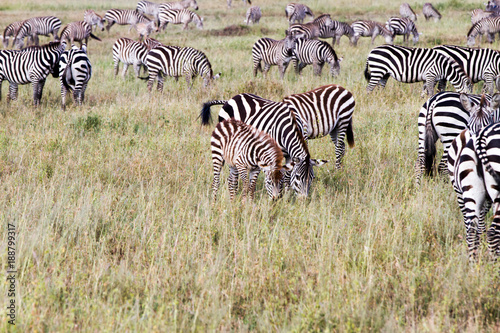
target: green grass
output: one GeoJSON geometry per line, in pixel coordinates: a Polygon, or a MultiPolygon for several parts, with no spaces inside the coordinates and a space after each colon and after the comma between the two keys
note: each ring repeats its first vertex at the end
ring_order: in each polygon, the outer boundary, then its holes
{"type": "MultiPolygon", "coordinates": [[[[75,106],[70,98],[65,112],[61,111],[59,81],[48,77],[40,108],[32,108],[31,86],[20,86],[18,102],[5,103],[8,83],[4,83],[0,114],[0,219],[5,228],[0,237],[5,252],[0,259],[6,272],[7,222],[17,226],[17,326],[11,327],[2,313],[1,331],[247,331],[280,331],[399,332],[403,331],[434,332],[462,331],[495,332],[500,328],[498,266],[490,261],[484,239],[477,265],[468,262],[464,227],[454,193],[447,178],[423,179],[420,189],[414,186],[414,169],[417,147],[417,114],[425,100],[420,98],[421,84],[408,85],[390,79],[386,88],[367,95],[363,69],[371,46],[367,37],[360,40],[357,48],[350,47],[344,36],[335,52],[344,57],[339,77],[330,78],[326,67],[321,77],[314,77],[309,65],[298,78],[290,67],[282,82],[274,66],[266,79],[252,76],[251,47],[259,37],[281,38],[287,26],[283,13],[286,1],[258,3],[264,15],[259,26],[251,27],[242,36],[217,36],[226,26],[242,24],[247,7],[237,0],[229,11],[224,1],[199,1],[200,13],[205,19],[205,30],[181,31],[179,26],[169,26],[168,32],[153,36],[166,44],[195,47],[205,52],[221,78],[211,87],[203,90],[199,77],[190,92],[184,79],[166,79],[163,94],[147,92],[146,81],[134,79],[131,67],[126,79],[113,76],[112,45],[120,36],[135,37],[126,27],[114,25],[109,33],[96,31],[102,42],[91,40],[88,46],[93,72],[83,108],[75,106]],[[213,99],[228,99],[238,93],[251,92],[273,100],[335,82],[351,91],[356,101],[354,116],[355,147],[347,150],[342,170],[334,170],[334,147],[329,138],[309,141],[311,156],[331,161],[317,170],[310,197],[302,201],[289,192],[281,201],[269,202],[260,177],[254,202],[242,204],[240,198],[230,203],[224,171],[216,205],[210,201],[212,176],[209,142],[213,126],[204,129],[197,118],[203,102],[213,99]]],[[[18,3],[0,2],[2,28],[13,21],[33,16],[55,14],[66,23],[83,18],[83,9],[93,8],[103,15],[106,8],[135,8],[135,2],[98,1],[82,2],[44,1],[18,3]]],[[[463,45],[470,20],[467,10],[480,3],[448,1],[435,4],[444,14],[440,23],[417,21],[422,47],[432,47],[436,41],[463,45]]],[[[398,15],[399,3],[372,1],[368,6],[361,0],[328,3],[315,0],[307,4],[316,12],[327,12],[347,20],[367,18],[385,22],[390,15],[398,15]]],[[[417,13],[425,1],[410,2],[417,13]]],[[[6,309],[8,297],[0,298],[0,308],[6,309]]]]}

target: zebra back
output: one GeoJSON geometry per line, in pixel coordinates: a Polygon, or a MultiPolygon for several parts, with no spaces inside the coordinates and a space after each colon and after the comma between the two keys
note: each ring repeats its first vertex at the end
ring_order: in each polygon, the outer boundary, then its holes
{"type": "Polygon", "coordinates": [[[415,21],[417,20],[417,16],[411,7],[408,3],[402,3],[400,6],[399,10],[400,14],[403,18],[408,18],[413,21],[415,21]]]}
{"type": "Polygon", "coordinates": [[[297,43],[295,49],[295,56],[300,63],[296,69],[299,72],[307,64],[313,64],[315,67],[315,75],[320,75],[323,64],[327,62],[330,66],[330,73],[333,77],[340,73],[340,61],[343,59],[339,59],[332,46],[323,41],[304,39],[297,39],[297,43]]]}
{"type": "Polygon", "coordinates": [[[435,9],[431,3],[425,3],[423,6],[422,11],[424,16],[426,20],[429,20],[430,18],[434,18],[435,22],[436,21],[440,20],[442,16],[437,9],[435,9]]]}
{"type": "Polygon", "coordinates": [[[498,143],[500,140],[500,123],[493,123],[485,128],[478,134],[476,144],[476,148],[477,154],[482,164],[484,169],[493,177],[496,183],[496,188],[500,183],[500,169],[498,161],[500,160],[497,152],[498,150],[498,143]]]}
{"type": "Polygon", "coordinates": [[[323,14],[312,21],[304,24],[295,23],[297,24],[291,24],[287,31],[298,38],[317,39],[318,37],[325,38],[326,30],[333,27],[333,21],[331,18],[330,14],[323,14]]]}
{"type": "Polygon", "coordinates": [[[24,45],[24,37],[30,37],[34,39],[36,46],[38,43],[38,35],[48,35],[52,33],[54,37],[54,41],[59,41],[58,32],[61,26],[61,21],[59,18],[52,16],[45,16],[43,17],[36,17],[28,19],[24,21],[15,38],[17,43],[17,48],[22,48],[24,45]]]}

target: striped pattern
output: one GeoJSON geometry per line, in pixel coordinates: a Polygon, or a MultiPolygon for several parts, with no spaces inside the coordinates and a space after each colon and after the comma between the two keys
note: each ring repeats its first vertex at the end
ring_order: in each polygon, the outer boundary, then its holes
{"type": "Polygon", "coordinates": [[[262,15],[261,8],[257,6],[253,6],[249,8],[246,13],[246,17],[244,22],[248,25],[251,23],[254,24],[258,24],[262,15]]]}
{"type": "Polygon", "coordinates": [[[422,11],[424,16],[426,20],[427,21],[432,18],[433,18],[435,22],[439,21],[442,17],[442,16],[438,10],[434,8],[432,4],[430,3],[425,3],[423,6],[422,11]]]}
{"type": "Polygon", "coordinates": [[[307,65],[312,63],[314,75],[320,76],[325,63],[330,65],[330,73],[333,77],[340,73],[340,61],[343,60],[338,58],[332,46],[323,41],[302,39],[298,39],[295,51],[295,56],[293,62],[296,73],[300,74],[301,70],[307,65]]]}
{"type": "Polygon", "coordinates": [[[413,21],[417,21],[417,16],[411,7],[408,3],[402,3],[400,6],[399,10],[401,17],[406,18],[407,18],[413,21]]]}
{"type": "Polygon", "coordinates": [[[22,85],[31,83],[33,88],[33,97],[34,105],[39,106],[45,81],[49,73],[52,73],[56,78],[58,73],[54,70],[58,64],[59,58],[66,46],[66,41],[61,42],[55,42],[40,46],[32,46],[20,51],[6,50],[0,51],[0,89],[3,80],[9,80],[9,90],[8,101],[17,99],[18,85],[22,85]]]}
{"type": "Polygon", "coordinates": [[[489,43],[492,43],[494,40],[494,35],[500,32],[500,15],[495,17],[491,17],[485,18],[479,21],[472,26],[468,32],[467,37],[467,46],[471,47],[471,46],[475,45],[475,40],[477,36],[486,35],[489,43]]]}
{"type": "Polygon", "coordinates": [[[119,63],[123,61],[123,67],[122,76],[124,79],[129,65],[133,65],[136,77],[139,77],[139,74],[141,66],[146,67],[146,57],[153,45],[148,47],[148,42],[152,39],[148,39],[144,42],[138,42],[128,38],[120,38],[114,43],[113,48],[113,55],[114,69],[115,77],[118,73],[119,69],[119,63]]]}
{"type": "Polygon", "coordinates": [[[139,40],[142,41],[144,37],[149,38],[150,34],[154,32],[159,32],[159,29],[155,21],[149,21],[151,22],[143,23],[145,22],[137,23],[135,26],[136,31],[139,33],[139,40]]]}
{"type": "Polygon", "coordinates": [[[160,10],[160,8],[162,4],[158,3],[156,3],[144,0],[142,0],[137,3],[136,9],[137,11],[138,12],[143,15],[150,15],[154,17],[157,23],[158,26],[159,24],[159,17],[158,17],[160,10]]]}
{"type": "Polygon", "coordinates": [[[203,19],[197,14],[187,9],[180,9],[182,10],[174,9],[170,9],[168,10],[164,10],[160,11],[159,16],[159,27],[162,31],[167,27],[168,23],[177,24],[183,24],[183,30],[187,29],[190,22],[194,22],[198,29],[203,29],[203,19]]]}
{"type": "Polygon", "coordinates": [[[383,45],[375,48],[369,54],[365,69],[365,77],[368,82],[367,91],[372,91],[377,84],[384,87],[389,77],[391,76],[398,81],[408,83],[424,81],[423,95],[427,92],[428,96],[432,96],[434,91],[434,87],[437,82],[444,79],[450,82],[458,92],[465,92],[470,93],[472,88],[470,80],[460,66],[449,58],[445,57],[435,50],[423,48],[411,48],[393,45],[383,45]]]}
{"type": "Polygon", "coordinates": [[[409,42],[409,38],[412,33],[413,35],[413,43],[416,44],[419,39],[419,34],[416,28],[415,24],[411,19],[407,18],[402,18],[394,17],[387,20],[386,27],[394,36],[399,35],[403,35],[403,42],[409,42]]]}
{"type": "Polygon", "coordinates": [[[303,23],[304,19],[308,15],[312,18],[314,18],[314,15],[311,9],[307,6],[303,4],[295,3],[290,3],[286,6],[285,10],[285,14],[289,22],[289,24],[298,23],[303,23]]]}
{"type": "Polygon", "coordinates": [[[281,171],[282,167],[283,154],[276,142],[270,135],[240,121],[233,119],[228,119],[217,124],[217,125],[211,136],[211,147],[214,177],[212,185],[213,192],[212,196],[214,203],[220,182],[220,173],[225,162],[230,166],[230,174],[228,183],[230,199],[233,200],[237,191],[238,185],[238,177],[242,178],[243,186],[243,199],[248,194],[253,200],[255,189],[256,181],[261,169],[265,169],[268,182],[272,184],[272,199],[278,198],[280,193],[280,185],[282,177],[281,171]]]}
{"type": "Polygon", "coordinates": [[[93,10],[89,9],[88,9],[84,11],[84,16],[83,20],[89,24],[92,28],[93,30],[96,26],[99,27],[103,32],[104,30],[104,26],[105,20],[93,10]]]}
{"type": "Polygon", "coordinates": [[[333,28],[333,21],[329,14],[323,14],[312,21],[304,24],[300,24],[298,23],[290,25],[288,32],[293,35],[299,38],[315,39],[320,38],[328,38],[325,37],[327,30],[333,28]]]}
{"type": "Polygon", "coordinates": [[[185,0],[181,1],[173,2],[162,3],[160,6],[160,11],[164,10],[175,9],[181,10],[182,9],[186,9],[190,7],[196,10],[200,9],[199,8],[197,4],[196,0],[185,0]]]}
{"type": "Polygon", "coordinates": [[[161,45],[152,49],[147,56],[146,61],[149,72],[148,85],[148,89],[150,92],[156,78],[158,82],[157,85],[157,91],[163,91],[163,75],[171,76],[177,78],[184,75],[189,88],[193,85],[193,78],[199,74],[203,79],[205,87],[212,81],[220,76],[220,73],[214,76],[210,62],[204,53],[191,47],[182,47],[161,45]]]}
{"type": "Polygon", "coordinates": [[[276,40],[269,38],[261,38],[254,44],[252,49],[253,71],[254,76],[257,76],[257,71],[262,71],[265,76],[273,64],[278,66],[281,79],[282,79],[289,63],[293,58],[297,42],[296,38],[289,34],[287,36],[282,40],[276,40]],[[264,64],[264,70],[261,66],[261,60],[264,64]]]}
{"type": "Polygon", "coordinates": [[[106,29],[109,32],[110,29],[115,23],[121,25],[131,25],[128,32],[138,23],[147,23],[151,20],[146,17],[135,10],[117,9],[111,9],[106,12],[104,17],[107,22],[106,29]]]}
{"type": "MultiPolygon", "coordinates": [[[[232,0],[227,0],[227,8],[231,8],[232,6],[232,0]]],[[[251,5],[251,0],[242,0],[243,2],[249,4],[247,5],[251,5]]]]}
{"type": "Polygon", "coordinates": [[[373,21],[360,20],[362,21],[357,21],[353,22],[351,26],[354,33],[353,37],[351,41],[354,46],[356,46],[358,41],[360,37],[371,37],[371,44],[374,44],[374,40],[378,35],[382,35],[384,37],[387,44],[393,44],[393,35],[383,24],[373,21]]]}
{"type": "Polygon", "coordinates": [[[63,52],[60,58],[59,65],[59,75],[61,87],[62,107],[63,111],[65,108],[65,98],[68,91],[72,91],[75,102],[79,105],[82,105],[86,88],[89,81],[92,75],[92,67],[89,59],[87,55],[87,50],[86,45],[83,45],[81,49],[74,47],[71,50],[63,52]]]}
{"type": "Polygon", "coordinates": [[[353,43],[354,33],[354,31],[352,27],[348,24],[344,22],[337,21],[333,20],[333,26],[331,27],[326,27],[325,30],[324,35],[323,33],[322,38],[327,38],[331,37],[332,39],[332,45],[333,47],[336,43],[338,45],[340,42],[340,38],[345,35],[349,38],[351,44],[353,43]]]}
{"type": "Polygon", "coordinates": [[[72,22],[66,25],[61,32],[61,37],[60,35],[61,40],[66,40],[70,45],[74,44],[74,41],[79,41],[81,46],[83,43],[87,45],[89,37],[91,37],[101,42],[101,39],[96,36],[92,34],[92,28],[87,22],[83,21],[78,21],[76,22],[72,22]]]}
{"type": "Polygon", "coordinates": [[[33,41],[35,45],[39,45],[39,40],[38,36],[41,35],[47,36],[51,33],[54,37],[54,41],[59,41],[58,32],[61,26],[61,20],[56,17],[52,16],[46,16],[44,17],[36,17],[25,20],[23,24],[19,30],[15,38],[16,40],[16,47],[20,49],[24,47],[24,38],[27,37],[33,41]]]}
{"type": "Polygon", "coordinates": [[[24,21],[19,21],[9,24],[5,29],[3,35],[3,44],[4,48],[7,48],[9,44],[9,39],[11,36],[14,40],[13,41],[13,45],[15,45],[16,44],[15,39],[19,30],[24,23],[24,21]]]}
{"type": "Polygon", "coordinates": [[[343,158],[345,154],[345,146],[344,139],[347,133],[347,140],[350,147],[354,147],[354,139],[352,123],[352,117],[355,105],[355,102],[351,92],[340,86],[335,84],[331,84],[317,88],[305,93],[291,95],[284,98],[283,102],[287,103],[293,106],[292,110],[296,112],[295,115],[299,119],[303,126],[304,136],[308,139],[314,139],[329,135],[335,145],[336,163],[335,165],[338,170],[341,167],[343,158]]]}

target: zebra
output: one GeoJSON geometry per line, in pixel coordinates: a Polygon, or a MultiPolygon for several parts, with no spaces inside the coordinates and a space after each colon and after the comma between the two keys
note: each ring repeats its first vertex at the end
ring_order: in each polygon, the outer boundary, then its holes
{"type": "Polygon", "coordinates": [[[210,62],[204,53],[191,47],[183,47],[159,45],[151,50],[146,57],[146,63],[149,71],[148,84],[148,90],[151,91],[155,79],[158,79],[157,88],[158,91],[163,91],[163,75],[175,77],[176,81],[181,76],[185,76],[189,89],[191,89],[193,84],[193,79],[197,74],[204,78],[204,88],[212,81],[218,78],[222,74],[213,75],[213,71],[210,62]]]}
{"type": "Polygon", "coordinates": [[[3,35],[3,44],[4,48],[7,48],[9,44],[9,39],[10,37],[14,38],[13,43],[14,46],[16,42],[15,38],[19,30],[24,23],[24,21],[17,21],[8,25],[5,29],[3,35]]]}
{"type": "Polygon", "coordinates": [[[181,10],[182,9],[186,9],[190,7],[191,7],[196,10],[200,9],[199,8],[197,4],[196,0],[181,0],[183,1],[172,2],[162,3],[160,6],[160,11],[164,10],[175,9],[181,10]]]}
{"type": "Polygon", "coordinates": [[[267,188],[271,188],[270,194],[273,200],[280,196],[280,186],[283,176],[282,171],[287,171],[291,170],[291,166],[287,165],[282,165],[283,159],[283,152],[271,135],[241,121],[232,118],[218,123],[211,137],[211,147],[214,177],[212,185],[213,193],[212,198],[215,203],[217,191],[219,187],[221,170],[225,162],[230,166],[230,174],[228,183],[230,199],[234,200],[238,185],[238,176],[240,176],[243,182],[243,199],[248,193],[252,201],[254,196],[256,181],[261,169],[265,171],[266,177],[266,182],[271,185],[267,188]]]}
{"type": "Polygon", "coordinates": [[[471,11],[471,24],[473,25],[485,18],[499,16],[499,12],[497,11],[487,11],[480,9],[475,9],[471,11]]]}
{"type": "Polygon", "coordinates": [[[278,66],[281,79],[283,79],[284,75],[289,63],[293,58],[295,54],[295,50],[297,42],[297,38],[287,33],[286,37],[283,39],[278,41],[270,38],[261,38],[253,45],[252,49],[253,71],[254,77],[256,77],[258,71],[262,71],[265,76],[273,64],[278,66]],[[261,60],[264,64],[264,68],[261,67],[261,60]]]}
{"type": "Polygon", "coordinates": [[[200,114],[201,120],[203,125],[208,125],[211,120],[210,106],[215,105],[223,105],[219,113],[219,122],[232,118],[243,121],[243,122],[269,134],[277,143],[283,152],[287,164],[293,162],[294,164],[289,176],[290,181],[290,185],[298,195],[304,197],[308,195],[312,181],[314,178],[313,166],[320,166],[328,162],[323,160],[316,160],[311,158],[309,152],[303,133],[302,125],[299,119],[295,117],[295,112],[290,104],[282,102],[274,102],[252,94],[244,93],[235,96],[228,101],[220,100],[211,101],[204,103],[200,114]]]}
{"type": "Polygon", "coordinates": [[[423,6],[422,11],[424,16],[427,22],[430,18],[433,18],[435,22],[439,21],[442,17],[442,16],[437,9],[435,9],[431,3],[425,3],[423,6]]]}
{"type": "Polygon", "coordinates": [[[420,34],[418,32],[414,22],[410,18],[405,18],[391,17],[386,23],[386,27],[394,36],[399,35],[403,35],[403,42],[409,42],[409,38],[410,34],[413,34],[413,43],[415,44],[418,42],[420,34]]]}
{"type": "Polygon", "coordinates": [[[84,16],[83,20],[89,24],[92,28],[93,30],[96,26],[99,27],[103,32],[104,30],[104,26],[105,20],[93,10],[89,9],[88,9],[84,11],[84,16]]]}
{"type": "Polygon", "coordinates": [[[135,28],[139,34],[139,41],[142,41],[144,37],[149,38],[149,36],[153,31],[155,32],[159,32],[159,30],[158,26],[154,20],[151,21],[147,23],[142,22],[136,24],[135,28]]]}
{"type": "Polygon", "coordinates": [[[344,22],[337,21],[333,20],[333,25],[334,26],[325,28],[325,32],[321,38],[325,38],[332,37],[332,46],[336,45],[335,44],[339,45],[340,43],[340,38],[344,35],[348,36],[350,40],[350,44],[352,45],[353,44],[354,32],[353,28],[348,24],[344,22]]]}
{"type": "Polygon", "coordinates": [[[85,44],[83,44],[80,49],[74,46],[70,50],[62,52],[59,63],[59,75],[61,87],[62,109],[65,110],[65,98],[68,91],[72,91],[74,100],[80,105],[82,105],[86,88],[89,81],[92,75],[92,67],[89,59],[87,55],[87,49],[85,44]]]}
{"type": "Polygon", "coordinates": [[[38,35],[42,35],[47,36],[51,33],[54,37],[54,41],[59,41],[58,32],[61,26],[61,21],[59,18],[52,16],[46,16],[44,17],[36,17],[25,20],[23,24],[19,30],[15,38],[16,42],[16,46],[19,50],[24,47],[24,38],[28,36],[28,42],[31,38],[35,45],[39,45],[39,40],[38,35]]]}
{"type": "Polygon", "coordinates": [[[435,84],[440,80],[445,79],[451,83],[458,92],[465,92],[470,93],[472,89],[471,81],[467,76],[464,71],[457,63],[441,54],[435,50],[426,48],[414,48],[392,45],[383,45],[373,48],[368,56],[365,69],[365,79],[369,82],[367,88],[368,92],[372,91],[377,84],[383,88],[390,76],[401,82],[410,83],[424,81],[422,96],[423,97],[426,91],[428,96],[433,95],[435,84]]]}
{"type": "Polygon", "coordinates": [[[400,6],[399,10],[401,17],[406,18],[407,18],[413,21],[417,21],[417,16],[411,7],[408,3],[402,3],[400,6]]]}
{"type": "Polygon", "coordinates": [[[252,6],[247,10],[246,15],[245,21],[244,21],[248,26],[250,22],[253,24],[258,24],[262,16],[261,8],[257,6],[252,6]]]}
{"type": "MultiPolygon", "coordinates": [[[[500,54],[498,51],[486,48],[471,48],[452,45],[438,45],[440,46],[433,47],[433,49],[446,56],[451,58],[460,65],[473,84],[483,80],[485,83],[482,90],[492,95],[494,88],[494,81],[500,74],[500,54]]],[[[445,88],[446,82],[440,82],[440,87],[442,91],[445,88]]]]}
{"type": "Polygon", "coordinates": [[[308,15],[314,19],[314,15],[311,9],[307,6],[303,4],[295,3],[290,3],[286,6],[285,10],[285,14],[289,22],[289,24],[298,23],[303,23],[304,20],[307,14],[308,15]]]}
{"type": "Polygon", "coordinates": [[[384,37],[387,44],[393,44],[393,40],[394,36],[391,31],[389,31],[383,24],[373,21],[362,20],[353,22],[351,26],[354,32],[352,40],[352,44],[356,47],[359,37],[371,37],[371,43],[373,46],[375,38],[379,35],[381,35],[384,37]]]}
{"type": "Polygon", "coordinates": [[[20,51],[8,50],[0,51],[0,89],[3,80],[9,80],[9,92],[7,100],[8,101],[17,99],[18,85],[22,85],[31,83],[33,88],[33,97],[34,105],[39,106],[45,81],[50,72],[56,78],[58,74],[56,69],[60,56],[66,47],[66,41],[59,42],[53,42],[40,46],[34,46],[28,47],[20,51]]]}
{"type": "Polygon", "coordinates": [[[323,41],[303,39],[298,39],[295,49],[295,56],[292,61],[296,72],[298,75],[304,67],[309,64],[313,65],[314,75],[320,76],[324,65],[327,62],[330,66],[330,73],[333,77],[339,74],[340,70],[340,63],[343,58],[338,58],[332,46],[323,41]]]}
{"type": "Polygon", "coordinates": [[[142,0],[138,2],[136,7],[136,11],[143,15],[150,15],[154,17],[156,21],[157,26],[159,26],[159,17],[158,17],[160,10],[160,8],[162,4],[158,3],[156,3],[144,0],[142,0]]]}
{"type": "Polygon", "coordinates": [[[330,14],[323,14],[312,21],[304,24],[296,23],[289,26],[288,32],[293,35],[295,35],[299,38],[316,39],[319,37],[324,38],[327,29],[333,29],[333,21],[331,18],[330,14]]]}
{"type": "Polygon", "coordinates": [[[79,21],[75,22],[72,22],[66,25],[61,32],[60,40],[66,39],[69,42],[67,43],[73,45],[75,40],[80,42],[81,47],[83,43],[86,45],[88,41],[89,37],[91,37],[101,42],[101,39],[93,34],[92,33],[92,28],[87,22],[83,21],[79,21]]]}
{"type": "MultiPolygon", "coordinates": [[[[231,8],[232,4],[232,0],[227,0],[227,8],[231,8]]],[[[241,0],[245,3],[249,3],[247,4],[249,5],[253,4],[251,2],[251,0],[241,0]]]]}
{"type": "MultiPolygon", "coordinates": [[[[133,65],[136,77],[139,77],[139,74],[141,66],[146,66],[146,57],[151,48],[147,46],[146,42],[138,42],[128,38],[123,37],[118,39],[113,46],[113,53],[114,71],[115,77],[118,73],[120,60],[124,65],[122,73],[122,76],[124,79],[129,65],[133,65]]],[[[146,41],[151,39],[146,38],[146,41]]]]}
{"type": "Polygon", "coordinates": [[[467,34],[467,46],[472,47],[475,43],[475,39],[478,35],[481,36],[486,34],[488,42],[491,43],[494,41],[494,35],[500,32],[500,16],[491,17],[485,18],[472,25],[467,34]]]}
{"type": "Polygon", "coordinates": [[[203,19],[197,14],[187,9],[180,9],[182,10],[174,9],[170,9],[168,10],[164,10],[160,11],[159,16],[159,20],[160,24],[159,27],[162,31],[167,27],[168,23],[177,24],[183,24],[183,30],[187,30],[189,22],[193,21],[198,29],[203,29],[203,19]]]}
{"type": "Polygon", "coordinates": [[[146,17],[135,10],[121,9],[111,9],[106,12],[104,17],[107,22],[106,29],[109,33],[110,28],[116,23],[120,25],[131,25],[129,32],[136,24],[141,22],[148,23],[150,20],[146,17]]]}
{"type": "Polygon", "coordinates": [[[305,93],[295,94],[285,97],[282,101],[293,106],[292,111],[296,112],[295,116],[299,119],[303,126],[304,137],[308,139],[314,139],[329,135],[335,145],[336,163],[335,165],[336,169],[340,169],[342,164],[342,160],[345,154],[345,146],[344,139],[347,133],[347,141],[350,148],[354,147],[354,139],[352,123],[352,115],[356,104],[351,92],[340,86],[335,84],[322,86],[305,93]]]}

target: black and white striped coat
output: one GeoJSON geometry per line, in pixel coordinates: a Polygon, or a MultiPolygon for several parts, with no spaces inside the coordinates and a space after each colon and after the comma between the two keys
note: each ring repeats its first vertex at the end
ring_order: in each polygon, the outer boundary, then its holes
{"type": "Polygon", "coordinates": [[[248,194],[253,200],[257,178],[262,168],[265,172],[266,176],[266,183],[271,184],[271,196],[274,200],[280,196],[280,187],[283,176],[281,172],[283,159],[283,153],[274,139],[268,134],[252,126],[248,125],[241,121],[232,118],[218,123],[211,137],[211,148],[214,178],[212,185],[213,193],[212,198],[215,203],[215,201],[220,182],[220,173],[225,162],[230,166],[230,173],[228,183],[230,199],[233,200],[237,191],[238,185],[238,177],[242,178],[243,186],[243,199],[248,194]]]}
{"type": "Polygon", "coordinates": [[[257,6],[252,6],[247,10],[245,20],[244,22],[248,25],[251,23],[253,24],[257,24],[259,23],[262,16],[261,8],[257,6]]]}
{"type": "Polygon", "coordinates": [[[214,76],[210,62],[204,53],[191,47],[183,47],[159,45],[151,50],[146,57],[146,61],[149,73],[148,84],[148,90],[151,91],[155,78],[158,81],[157,86],[157,91],[163,91],[163,75],[171,76],[177,79],[181,76],[185,76],[189,89],[193,84],[193,78],[199,74],[204,80],[204,87],[208,86],[208,84],[219,77],[220,73],[214,76]]]}
{"type": "Polygon", "coordinates": [[[360,37],[371,37],[371,44],[373,44],[375,39],[378,35],[382,35],[384,37],[387,44],[393,44],[393,36],[392,32],[387,29],[383,24],[373,21],[362,20],[353,22],[351,26],[353,30],[354,34],[352,39],[352,43],[355,47],[360,37]]]}
{"type": "Polygon", "coordinates": [[[481,9],[475,9],[471,11],[471,24],[473,25],[481,20],[485,18],[491,17],[498,16],[498,12],[494,11],[485,11],[481,9]]]}
{"type": "Polygon", "coordinates": [[[79,49],[73,46],[70,50],[62,52],[59,63],[59,75],[61,87],[62,107],[63,111],[65,108],[65,98],[68,91],[73,92],[73,98],[78,105],[82,105],[86,88],[89,81],[92,75],[92,68],[91,63],[87,55],[87,49],[85,44],[79,49]]]}
{"type": "Polygon", "coordinates": [[[289,63],[293,59],[297,42],[298,39],[288,33],[284,39],[278,41],[270,38],[261,38],[254,44],[252,49],[253,71],[254,76],[257,76],[257,71],[262,71],[265,76],[272,65],[277,65],[279,69],[280,77],[284,79],[284,74],[289,63]],[[261,60],[264,64],[264,70],[261,66],[261,60]]]}
{"type": "Polygon", "coordinates": [[[408,3],[402,3],[400,6],[399,10],[401,17],[406,18],[407,18],[413,21],[417,21],[417,16],[411,7],[408,3]]]}
{"type": "Polygon", "coordinates": [[[300,24],[298,23],[290,25],[289,29],[287,31],[298,38],[305,38],[310,39],[325,38],[328,29],[332,29],[334,24],[331,18],[330,14],[323,14],[312,21],[304,24],[300,24]]]}
{"type": "Polygon", "coordinates": [[[332,46],[326,42],[317,40],[302,39],[298,39],[295,49],[295,56],[292,60],[296,73],[300,74],[301,70],[307,65],[312,63],[314,75],[320,76],[324,65],[326,63],[330,65],[330,73],[333,77],[340,73],[340,62],[343,60],[338,58],[332,46]]]}
{"type": "Polygon", "coordinates": [[[458,92],[465,92],[470,93],[472,89],[471,82],[463,70],[457,63],[441,54],[435,50],[424,48],[414,48],[392,45],[384,45],[373,48],[368,57],[365,69],[365,77],[368,83],[367,91],[372,91],[377,84],[384,87],[389,77],[392,77],[398,81],[408,83],[424,81],[422,97],[426,92],[428,96],[432,96],[437,82],[444,79],[450,82],[458,92]]]}
{"type": "Polygon", "coordinates": [[[76,41],[80,42],[80,47],[83,44],[87,44],[89,37],[91,37],[96,40],[101,41],[101,39],[96,36],[92,34],[92,28],[87,22],[83,21],[78,21],[76,22],[72,22],[66,25],[61,32],[60,40],[67,40],[69,45],[73,45],[75,40],[76,41]]]}
{"type": "Polygon", "coordinates": [[[354,43],[353,42],[354,35],[354,31],[352,27],[348,24],[344,22],[337,21],[333,20],[333,26],[331,27],[326,27],[323,35],[322,38],[327,38],[331,37],[332,39],[332,45],[333,47],[336,43],[338,45],[340,42],[340,38],[345,35],[349,38],[350,44],[354,43]]]}
{"type": "Polygon", "coordinates": [[[304,19],[308,15],[312,18],[314,18],[314,15],[311,9],[307,6],[303,4],[297,3],[290,3],[286,6],[285,10],[285,14],[289,22],[289,24],[298,23],[303,23],[304,19]]]}
{"type": "Polygon", "coordinates": [[[306,139],[314,139],[329,135],[335,145],[336,163],[335,165],[338,170],[341,167],[343,158],[345,154],[345,146],[344,139],[347,134],[347,141],[350,147],[354,147],[354,139],[352,123],[352,117],[355,106],[355,101],[351,92],[340,86],[335,84],[331,84],[317,88],[305,93],[295,94],[285,97],[282,101],[293,106],[292,110],[303,125],[304,135],[306,139]]]}
{"type": "Polygon", "coordinates": [[[96,26],[98,27],[103,31],[104,31],[104,27],[105,21],[102,17],[93,10],[89,9],[88,9],[84,11],[84,16],[83,20],[89,24],[92,28],[93,30],[96,26]]]}
{"type": "Polygon", "coordinates": [[[425,3],[423,6],[422,11],[424,16],[427,22],[430,18],[433,18],[435,22],[439,21],[442,17],[442,16],[438,10],[434,8],[432,4],[430,3],[425,3]]]}
{"type": "Polygon", "coordinates": [[[477,36],[481,36],[486,34],[488,42],[491,43],[494,41],[494,35],[500,32],[500,16],[491,17],[485,18],[479,21],[473,25],[468,32],[467,37],[467,46],[471,47],[471,46],[475,45],[475,39],[477,36]]]}
{"type": "Polygon", "coordinates": [[[210,108],[213,105],[224,104],[219,112],[219,121],[235,118],[255,127],[267,133],[275,140],[282,151],[288,163],[295,162],[290,175],[290,185],[299,196],[307,196],[314,177],[313,167],[323,165],[325,161],[311,159],[307,145],[304,139],[302,125],[295,117],[295,111],[291,110],[293,107],[287,103],[271,101],[255,95],[245,93],[234,96],[231,100],[225,101],[217,100],[204,103],[200,116],[203,124],[205,125],[209,124],[211,119],[210,108]]]}
{"type": "Polygon", "coordinates": [[[66,46],[66,41],[54,42],[45,45],[28,47],[20,51],[8,50],[4,50],[0,51],[0,90],[2,81],[6,80],[9,81],[9,88],[8,101],[17,99],[18,85],[22,85],[31,83],[33,88],[33,99],[35,107],[40,104],[42,93],[46,78],[51,72],[55,78],[58,74],[56,68],[61,54],[64,50],[66,46]]]}
{"type": "Polygon", "coordinates": [[[108,23],[106,26],[106,30],[109,32],[110,29],[115,23],[121,25],[130,25],[129,32],[136,24],[141,22],[146,23],[152,21],[146,17],[135,10],[123,9],[109,9],[105,14],[104,18],[108,23]]]}
{"type": "Polygon", "coordinates": [[[162,31],[167,27],[168,23],[177,24],[183,24],[183,30],[187,29],[190,22],[194,22],[194,23],[199,30],[203,29],[203,19],[197,14],[187,9],[180,9],[182,10],[174,9],[170,9],[168,10],[164,10],[160,11],[159,16],[159,27],[162,31]]]}
{"type": "Polygon", "coordinates": [[[120,38],[113,44],[113,55],[114,69],[115,77],[118,73],[120,60],[123,64],[122,76],[124,79],[129,65],[133,65],[136,77],[139,77],[139,74],[141,66],[146,67],[146,56],[153,47],[160,45],[160,43],[154,40],[148,38],[143,42],[138,42],[128,38],[120,38]]]}
{"type": "Polygon", "coordinates": [[[13,39],[13,45],[17,44],[16,43],[15,37],[16,37],[19,30],[22,26],[24,22],[25,21],[17,21],[8,25],[5,29],[3,35],[3,44],[4,48],[7,48],[9,44],[9,40],[11,36],[13,39]]]}
{"type": "Polygon", "coordinates": [[[15,38],[16,42],[16,47],[20,49],[24,47],[24,38],[27,37],[33,41],[35,45],[39,45],[39,35],[49,36],[49,33],[53,35],[55,41],[59,41],[58,32],[61,26],[61,21],[59,18],[52,16],[47,16],[43,17],[36,17],[25,20],[23,24],[19,30],[15,38]]]}
{"type": "Polygon", "coordinates": [[[157,25],[159,25],[159,18],[158,16],[160,11],[161,3],[157,3],[144,0],[142,0],[137,3],[136,9],[137,11],[138,12],[143,15],[150,15],[154,17],[156,21],[157,25]]]}
{"type": "Polygon", "coordinates": [[[413,43],[415,44],[418,42],[420,34],[418,32],[414,22],[408,18],[403,18],[393,17],[388,20],[386,24],[386,28],[393,34],[393,36],[399,35],[403,35],[403,42],[409,42],[409,38],[412,33],[413,35],[413,43]]]}

